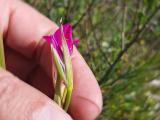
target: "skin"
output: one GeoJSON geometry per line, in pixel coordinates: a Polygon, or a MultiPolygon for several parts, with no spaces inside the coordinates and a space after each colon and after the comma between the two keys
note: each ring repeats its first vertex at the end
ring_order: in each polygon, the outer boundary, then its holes
{"type": "Polygon", "coordinates": [[[56,73],[55,65],[51,61],[51,55],[50,50],[48,44],[44,42],[41,38],[51,32],[53,32],[57,29],[57,25],[50,20],[39,13],[34,9],[25,3],[21,1],[17,0],[0,0],[0,23],[1,33],[3,33],[4,42],[5,46],[5,54],[7,70],[0,69],[0,119],[3,120],[69,120],[73,119],[78,120],[94,120],[98,116],[101,111],[102,107],[102,97],[100,89],[96,80],[93,74],[86,63],[83,58],[74,46],[72,60],[74,75],[74,86],[72,98],[68,113],[66,113],[52,101],[53,95],[54,94],[52,82],[52,75],[56,73]]]}

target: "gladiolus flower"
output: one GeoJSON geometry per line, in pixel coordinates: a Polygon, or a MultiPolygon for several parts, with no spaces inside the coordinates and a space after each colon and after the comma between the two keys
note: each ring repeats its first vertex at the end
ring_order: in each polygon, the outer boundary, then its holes
{"type": "MultiPolygon", "coordinates": [[[[54,34],[47,36],[42,37],[48,42],[51,43],[56,50],[61,59],[62,59],[63,56],[62,51],[62,39],[61,28],[59,28],[54,34]]],[[[69,24],[65,24],[61,27],[63,27],[63,30],[64,36],[66,40],[67,45],[69,50],[70,55],[72,54],[73,50],[73,46],[74,44],[78,44],[79,43],[79,39],[77,38],[76,37],[73,41],[72,34],[72,26],[69,24]]]]}
{"type": "Polygon", "coordinates": [[[70,103],[72,93],[73,85],[73,77],[72,60],[70,55],[71,55],[73,51],[73,45],[79,43],[79,39],[77,39],[77,38],[73,40],[72,35],[72,28],[70,24],[63,24],[65,25],[61,25],[59,29],[54,33],[51,35],[42,37],[46,40],[46,41],[50,43],[52,50],[51,48],[53,55],[53,59],[57,69],[57,72],[58,76],[55,82],[55,90],[54,101],[65,110],[67,111],[70,103]]]}

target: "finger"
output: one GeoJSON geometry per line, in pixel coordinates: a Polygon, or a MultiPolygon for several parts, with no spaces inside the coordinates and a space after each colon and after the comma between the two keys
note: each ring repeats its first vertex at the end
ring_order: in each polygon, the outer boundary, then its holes
{"type": "Polygon", "coordinates": [[[53,84],[52,79],[51,79],[45,74],[44,69],[40,68],[42,67],[39,67],[35,68],[32,72],[32,76],[31,74],[28,78],[29,82],[28,80],[27,83],[31,84],[31,85],[39,90],[48,96],[53,99],[54,92],[53,87],[54,89],[53,84]]]}
{"type": "Polygon", "coordinates": [[[74,80],[74,87],[72,99],[70,108],[70,112],[74,119],[75,117],[76,119],[77,120],[94,120],[101,111],[102,107],[102,99],[101,92],[99,88],[98,84],[93,74],[90,69],[86,63],[83,58],[75,48],[74,49],[73,56],[74,56],[72,60],[73,64],[74,80]]]}
{"type": "Polygon", "coordinates": [[[55,104],[47,97],[46,96],[30,86],[21,81],[8,72],[4,71],[5,70],[0,69],[0,112],[0,116],[1,120],[46,120],[71,120],[71,118],[60,108],[55,104]]]}
{"type": "Polygon", "coordinates": [[[31,60],[26,58],[20,54],[8,48],[6,48],[5,52],[6,68],[15,75],[17,76],[24,81],[30,84],[39,90],[44,93],[48,96],[52,98],[53,98],[53,86],[52,79],[47,76],[47,75],[41,67],[31,60]],[[30,75],[31,74],[33,75],[30,75]]]}
{"type": "MultiPolygon", "coordinates": [[[[51,30],[55,31],[56,27],[56,25],[46,18],[37,12],[27,5],[21,2],[17,2],[16,5],[12,3],[12,6],[17,6],[15,7],[17,8],[13,7],[15,12],[12,12],[12,16],[10,19],[10,24],[7,31],[8,34],[6,35],[7,39],[7,45],[28,57],[36,56],[34,52],[40,49],[44,44],[39,42],[42,36],[46,34],[47,32],[51,30]],[[25,16],[22,14],[27,13],[25,16]],[[32,21],[31,23],[31,19],[32,17],[32,21]],[[19,20],[21,21],[16,21],[19,20]]],[[[98,115],[101,110],[102,104],[102,98],[101,93],[95,78],[83,59],[78,52],[74,49],[74,56],[75,56],[73,60],[74,78],[74,88],[72,100],[70,109],[71,113],[75,119],[78,119],[83,118],[83,120],[87,120],[93,119],[98,115]],[[77,114],[73,111],[76,110],[77,114]]],[[[43,59],[41,63],[42,63],[47,60],[46,59],[43,55],[47,52],[44,52],[47,48],[44,47],[42,52],[41,59],[43,59]]],[[[48,68],[47,64],[44,66],[48,68]]]]}
{"type": "Polygon", "coordinates": [[[5,48],[5,54],[6,66],[7,70],[8,70],[13,73],[17,76],[24,81],[28,80],[27,79],[27,78],[32,71],[36,67],[38,66],[33,60],[29,59],[26,58],[17,52],[9,48],[5,48]]]}
{"type": "Polygon", "coordinates": [[[47,74],[52,75],[51,70],[54,66],[51,67],[51,61],[50,63],[51,56],[49,55],[50,51],[49,47],[46,47],[48,46],[44,44],[44,42],[41,38],[50,31],[54,31],[57,27],[54,23],[50,21],[46,18],[38,13],[38,12],[22,2],[17,0],[1,0],[0,3],[0,15],[1,13],[0,20],[0,25],[4,35],[5,41],[4,41],[7,45],[9,47],[20,53],[24,56],[28,58],[34,59],[38,63],[42,65],[46,71],[47,74]],[[40,17],[35,16],[36,13],[40,17]],[[32,24],[30,25],[28,27],[28,24],[32,24]],[[43,21],[43,24],[39,24],[42,23],[43,21]],[[46,56],[44,57],[41,56],[46,56]]]}

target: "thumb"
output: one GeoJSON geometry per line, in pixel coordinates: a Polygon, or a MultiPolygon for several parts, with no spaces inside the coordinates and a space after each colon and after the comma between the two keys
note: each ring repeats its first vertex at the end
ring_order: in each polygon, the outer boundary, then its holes
{"type": "Polygon", "coordinates": [[[46,96],[37,90],[28,85],[14,76],[10,73],[2,69],[0,69],[0,114],[0,119],[3,120],[71,120],[70,116],[66,113],[54,103],[46,96]]]}

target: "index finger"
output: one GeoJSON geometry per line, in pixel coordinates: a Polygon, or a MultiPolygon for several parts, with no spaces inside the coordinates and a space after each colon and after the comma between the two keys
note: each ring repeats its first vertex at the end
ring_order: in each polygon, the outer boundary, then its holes
{"type": "MultiPolygon", "coordinates": [[[[2,28],[6,41],[7,46],[24,55],[25,57],[30,58],[35,55],[35,51],[42,46],[44,46],[44,44],[41,39],[46,34],[51,31],[55,31],[57,29],[57,25],[48,19],[26,4],[20,1],[14,0],[15,1],[9,0],[0,0],[0,9],[3,9],[0,18],[2,28]],[[4,12],[4,8],[5,10],[7,12],[4,12]]],[[[69,111],[76,120],[80,119],[81,120],[90,120],[95,119],[96,116],[100,113],[102,105],[102,98],[99,86],[93,74],[84,60],[75,47],[74,49],[73,55],[74,57],[72,63],[73,63],[74,79],[74,87],[70,109],[69,111]]],[[[44,63],[46,58],[41,57],[41,64],[43,64],[47,72],[48,66],[44,63]]],[[[41,52],[45,51],[45,47],[41,52]]]]}

